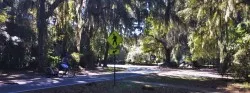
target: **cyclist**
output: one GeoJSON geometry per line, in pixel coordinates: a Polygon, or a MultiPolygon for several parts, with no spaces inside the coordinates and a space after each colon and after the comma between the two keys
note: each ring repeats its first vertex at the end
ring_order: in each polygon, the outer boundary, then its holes
{"type": "Polygon", "coordinates": [[[61,69],[66,73],[63,74],[66,74],[68,72],[69,68],[69,59],[70,55],[68,54],[66,54],[63,58],[60,64],[61,69]]]}

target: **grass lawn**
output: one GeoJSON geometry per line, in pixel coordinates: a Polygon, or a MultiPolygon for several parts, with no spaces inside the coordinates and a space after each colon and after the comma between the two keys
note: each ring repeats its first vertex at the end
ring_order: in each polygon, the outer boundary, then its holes
{"type": "Polygon", "coordinates": [[[159,76],[155,74],[151,74],[151,75],[136,77],[129,78],[129,80],[136,81],[144,81],[158,83],[163,83],[167,84],[178,85],[190,87],[195,88],[205,89],[209,91],[216,91],[233,93],[235,92],[246,93],[250,93],[250,83],[245,82],[241,81],[240,82],[236,80],[225,79],[221,79],[205,78],[191,78],[193,77],[185,78],[169,76],[159,76]]]}
{"type": "Polygon", "coordinates": [[[32,91],[25,93],[183,93],[202,92],[198,90],[200,90],[215,91],[232,93],[236,92],[245,93],[249,93],[250,85],[249,83],[243,83],[235,82],[230,80],[220,79],[202,78],[198,79],[174,77],[160,76],[155,75],[157,74],[152,74],[150,75],[142,76],[123,79],[117,82],[115,88],[113,85],[113,81],[109,81],[97,82],[86,84],[82,84],[70,86],[66,86],[48,89],[32,91]],[[166,84],[174,85],[172,86],[165,86],[157,85],[153,84],[153,83],[166,84]],[[150,82],[152,83],[139,83],[137,83],[132,81],[150,82]],[[184,86],[184,88],[182,87],[178,87],[180,86],[184,86]],[[127,82],[130,81],[132,82],[127,82]]]}
{"type": "Polygon", "coordinates": [[[29,92],[25,92],[28,93],[181,93],[194,92],[196,91],[191,91],[183,89],[173,88],[157,86],[147,85],[134,83],[128,82],[117,82],[115,87],[113,86],[113,82],[111,81],[106,81],[104,82],[92,83],[84,85],[79,85],[69,86],[54,88],[42,90],[33,91],[29,92]]]}
{"type": "Polygon", "coordinates": [[[132,78],[130,78],[130,80],[141,81],[153,82],[158,83],[164,83],[178,85],[182,85],[192,87],[210,88],[217,88],[221,86],[226,86],[227,82],[226,80],[220,79],[203,78],[185,78],[169,76],[159,76],[155,74],[151,74],[151,75],[144,76],[132,78]]]}

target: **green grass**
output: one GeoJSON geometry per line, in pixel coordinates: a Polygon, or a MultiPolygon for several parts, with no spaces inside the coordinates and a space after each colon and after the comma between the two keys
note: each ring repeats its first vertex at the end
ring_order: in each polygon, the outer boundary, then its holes
{"type": "MultiPolygon", "coordinates": [[[[71,86],[67,86],[61,87],[42,90],[32,91],[26,93],[184,93],[197,92],[199,91],[194,91],[188,90],[186,89],[193,88],[200,88],[197,90],[204,89],[207,91],[211,91],[232,92],[238,91],[239,92],[244,92],[249,93],[250,85],[249,83],[240,82],[236,82],[232,80],[219,79],[205,78],[197,78],[187,77],[183,78],[179,77],[161,76],[158,76],[157,74],[150,74],[152,75],[148,75],[136,77],[127,78],[122,80],[117,81],[115,88],[112,81],[108,81],[92,83],[88,84],[82,84],[71,86]],[[189,88],[178,88],[162,86],[155,84],[156,83],[165,84],[169,84],[179,86],[185,86],[189,88]],[[132,81],[136,81],[145,82],[145,83],[137,83],[132,81]],[[145,89],[145,87],[147,87],[151,88],[151,90],[145,89]]],[[[108,68],[111,69],[112,71],[112,68],[108,68]]]]}
{"type": "Polygon", "coordinates": [[[142,88],[146,86],[142,84],[138,84],[129,82],[117,82],[115,87],[113,86],[113,82],[111,81],[106,81],[104,82],[94,83],[83,85],[66,86],[62,87],[54,88],[49,89],[41,90],[26,92],[27,93],[186,93],[191,91],[181,89],[169,88],[169,87],[151,86],[153,89],[154,90],[149,90],[142,88]]]}
{"type": "Polygon", "coordinates": [[[159,76],[155,74],[150,74],[152,75],[149,75],[137,77],[128,78],[129,80],[138,81],[150,82],[159,83],[164,83],[168,84],[177,85],[185,86],[197,88],[203,88],[209,90],[214,90],[230,92],[232,91],[245,92],[250,93],[250,83],[246,82],[238,82],[237,80],[229,79],[223,79],[205,78],[199,78],[185,77],[181,77],[163,76],[159,76]]]}
{"type": "Polygon", "coordinates": [[[162,76],[152,75],[148,75],[146,76],[131,78],[130,79],[130,80],[143,81],[159,83],[166,83],[168,84],[179,85],[193,87],[206,88],[210,89],[214,89],[227,86],[227,81],[226,81],[222,79],[218,79],[204,78],[195,78],[189,77],[191,78],[186,77],[184,78],[178,77],[162,76]]]}

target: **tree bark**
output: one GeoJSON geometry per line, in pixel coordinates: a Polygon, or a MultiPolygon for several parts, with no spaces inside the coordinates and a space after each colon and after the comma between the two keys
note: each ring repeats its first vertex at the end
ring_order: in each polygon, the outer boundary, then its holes
{"type": "Polygon", "coordinates": [[[229,56],[227,52],[228,52],[227,49],[227,41],[226,43],[227,39],[226,41],[227,35],[227,25],[222,24],[222,17],[220,13],[219,17],[220,15],[220,21],[219,26],[220,24],[220,34],[218,42],[219,47],[220,51],[219,50],[220,57],[219,55],[220,59],[220,63],[219,72],[222,76],[227,73],[229,60],[227,59],[229,56]]]}
{"type": "MultiPolygon", "coordinates": [[[[52,15],[54,11],[61,3],[65,1],[66,0],[57,0],[53,2],[54,3],[50,5],[48,9],[48,12],[45,13],[45,18],[48,19],[51,15],[52,17],[52,15]]],[[[46,0],[44,0],[44,1],[45,1],[46,0]]]]}
{"type": "Polygon", "coordinates": [[[82,55],[80,58],[80,64],[81,66],[86,68],[87,69],[95,69],[94,59],[93,56],[94,56],[92,51],[91,48],[90,42],[93,32],[93,27],[85,27],[82,32],[81,36],[81,40],[80,44],[81,42],[80,52],[82,55]]]}
{"type": "Polygon", "coordinates": [[[47,46],[46,48],[47,44],[46,42],[47,36],[47,24],[45,14],[46,13],[45,6],[45,0],[39,0],[39,4],[38,15],[37,14],[38,18],[37,22],[38,34],[38,50],[39,54],[38,56],[39,68],[42,70],[44,66],[47,66],[48,65],[47,62],[48,64],[47,59],[47,46]]]}
{"type": "Polygon", "coordinates": [[[164,45],[165,55],[165,59],[166,57],[165,63],[167,63],[171,62],[171,55],[172,47],[168,48],[165,46],[164,45]]]}
{"type": "Polygon", "coordinates": [[[108,59],[107,61],[108,57],[109,44],[110,43],[106,42],[105,51],[103,63],[103,67],[107,67],[107,63],[108,59]]]}
{"type": "Polygon", "coordinates": [[[46,0],[39,0],[39,7],[37,13],[38,18],[37,20],[38,36],[38,53],[39,51],[38,60],[39,68],[42,72],[43,67],[49,66],[51,64],[48,64],[47,57],[48,50],[47,47],[47,39],[48,35],[47,24],[46,18],[47,19],[52,15],[54,10],[58,5],[64,1],[65,0],[57,0],[49,7],[49,11],[47,13],[46,10],[46,5],[45,7],[46,0]]]}
{"type": "Polygon", "coordinates": [[[165,63],[166,63],[171,61],[171,53],[173,48],[170,46],[169,48],[167,45],[167,41],[163,40],[165,39],[160,39],[155,37],[151,35],[148,35],[154,38],[155,40],[163,45],[164,50],[165,54],[164,52],[165,56],[165,60],[166,58],[165,63]]]}

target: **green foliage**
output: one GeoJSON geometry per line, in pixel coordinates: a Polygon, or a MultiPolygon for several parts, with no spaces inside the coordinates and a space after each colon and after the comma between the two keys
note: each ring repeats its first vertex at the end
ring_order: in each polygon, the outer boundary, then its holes
{"type": "Polygon", "coordinates": [[[61,59],[60,56],[54,54],[54,50],[50,49],[49,49],[48,53],[47,57],[48,55],[48,62],[50,66],[54,67],[59,63],[61,59]]]}
{"type": "Polygon", "coordinates": [[[145,37],[142,38],[142,49],[144,53],[151,53],[156,55],[158,59],[165,55],[165,51],[163,47],[164,47],[166,46],[161,43],[164,42],[168,42],[169,44],[166,45],[169,45],[165,47],[170,47],[171,46],[170,43],[174,42],[174,41],[169,40],[169,42],[168,41],[166,37],[166,36],[170,30],[170,29],[174,28],[174,27],[173,23],[170,23],[167,25],[161,20],[157,18],[154,18],[153,14],[146,18],[145,22],[146,26],[144,31],[145,37]],[[158,41],[162,40],[162,42],[160,42],[158,41]]]}
{"type": "Polygon", "coordinates": [[[192,62],[192,58],[189,56],[185,56],[184,61],[189,63],[192,62]]]}
{"type": "Polygon", "coordinates": [[[249,53],[250,55],[250,49],[241,49],[239,50],[238,50],[234,56],[233,64],[231,69],[231,73],[232,72],[234,77],[239,78],[249,79],[250,69],[250,58],[249,53]]]}
{"type": "Polygon", "coordinates": [[[126,62],[132,63],[135,64],[150,64],[154,62],[150,62],[150,53],[148,52],[143,51],[144,47],[143,48],[142,43],[141,41],[140,45],[137,46],[135,45],[130,48],[126,58],[126,62]]]}
{"type": "Polygon", "coordinates": [[[236,38],[235,36],[236,40],[236,44],[237,43],[241,45],[245,45],[249,44],[250,36],[249,37],[250,33],[249,32],[250,28],[248,27],[250,27],[250,23],[248,22],[241,22],[243,23],[239,23],[236,28],[235,33],[236,31],[236,38]]]}
{"type": "Polygon", "coordinates": [[[50,64],[52,67],[56,67],[56,66],[60,61],[60,56],[56,56],[48,55],[48,60],[50,64]]]}
{"type": "Polygon", "coordinates": [[[132,58],[127,58],[127,62],[134,64],[144,64],[149,63],[149,55],[143,54],[134,54],[136,55],[132,55],[131,54],[132,58]]]}
{"type": "Polygon", "coordinates": [[[239,78],[249,79],[250,69],[250,55],[249,57],[250,51],[250,33],[246,31],[250,30],[249,29],[249,23],[247,22],[242,22],[244,23],[239,23],[236,28],[235,31],[236,33],[234,37],[236,41],[235,43],[234,41],[234,44],[238,45],[234,47],[237,47],[234,49],[238,49],[236,53],[234,55],[233,65],[230,71],[232,72],[234,77],[239,78]]]}
{"type": "Polygon", "coordinates": [[[245,23],[239,23],[237,26],[237,30],[235,31],[239,34],[244,34],[246,31],[248,25],[245,23]]]}
{"type": "Polygon", "coordinates": [[[7,18],[7,14],[5,12],[1,13],[0,11],[0,23],[2,23],[6,21],[8,17],[7,18]]]}
{"type": "Polygon", "coordinates": [[[96,36],[91,39],[91,43],[92,49],[96,57],[101,57],[101,59],[103,54],[104,56],[105,51],[106,38],[104,38],[104,36],[105,32],[101,31],[96,31],[95,35],[96,36]]]}
{"type": "MultiPolygon", "coordinates": [[[[104,58],[107,36],[113,28],[120,31],[124,37],[125,41],[124,45],[129,51],[127,58],[127,60],[131,60],[134,62],[147,62],[150,54],[156,55],[158,59],[163,59],[165,54],[165,49],[170,47],[173,48],[172,59],[179,61],[184,57],[184,61],[189,62],[203,59],[210,60],[220,58],[221,62],[225,62],[227,55],[234,55],[234,65],[233,67],[236,74],[245,71],[243,68],[249,69],[247,65],[241,65],[250,62],[247,53],[249,52],[250,38],[249,5],[241,4],[242,3],[236,4],[235,0],[222,0],[218,1],[210,0],[179,0],[170,5],[168,1],[175,1],[173,0],[141,0],[137,1],[116,0],[116,3],[111,2],[111,3],[102,0],[101,3],[96,0],[88,0],[91,1],[80,5],[81,0],[63,0],[64,2],[59,5],[47,20],[48,24],[48,37],[45,35],[47,41],[45,42],[47,46],[41,46],[49,49],[48,58],[52,65],[54,65],[59,62],[61,54],[65,52],[71,53],[73,59],[79,62],[81,56],[79,52],[80,42],[89,42],[88,40],[81,40],[82,32],[86,32],[85,36],[90,38],[90,53],[97,57],[104,58]],[[180,43],[184,37],[178,38],[181,33],[188,34],[188,47],[182,48],[187,45],[180,43]],[[143,32],[136,36],[134,32],[138,25],[142,27],[143,32]],[[107,6],[117,6],[117,11],[110,10],[113,8],[107,6]],[[191,54],[187,56],[186,52],[190,49],[191,54]],[[81,9],[85,9],[84,13],[82,13],[81,9]],[[90,31],[91,27],[95,28],[90,31]]],[[[17,46],[11,41],[1,42],[1,62],[5,65],[14,65],[18,67],[23,67],[31,61],[32,57],[38,57],[38,53],[31,51],[32,47],[37,47],[38,38],[37,40],[36,35],[39,33],[35,33],[37,28],[33,27],[38,23],[40,23],[33,19],[38,19],[37,12],[38,8],[34,7],[34,0],[12,0],[14,6],[9,5],[7,8],[1,9],[0,18],[0,24],[6,22],[8,18],[14,23],[6,23],[7,31],[10,36],[18,36],[22,42],[17,46]],[[19,50],[21,56],[15,54],[14,50],[19,50]]],[[[51,4],[56,0],[44,0],[51,4]]],[[[51,9],[47,6],[46,4],[46,9],[51,9]]],[[[39,50],[36,48],[32,49],[35,50],[39,50]]]]}
{"type": "MultiPolygon", "coordinates": [[[[1,26],[5,26],[6,26],[6,29],[3,30],[5,31],[0,31],[0,36],[2,40],[0,42],[0,64],[2,64],[0,67],[0,69],[21,69],[26,68],[34,61],[35,51],[33,51],[35,44],[33,40],[35,40],[36,39],[34,31],[29,24],[29,22],[23,18],[21,17],[17,17],[13,18],[8,18],[9,21],[4,24],[1,24],[0,22],[1,26]],[[20,25],[19,23],[21,23],[24,22],[28,24],[24,24],[20,25]],[[16,22],[14,21],[19,20],[23,22],[16,22]]],[[[0,27],[1,30],[3,29],[0,27]]]]}
{"type": "Polygon", "coordinates": [[[189,39],[189,43],[190,51],[193,55],[192,56],[192,60],[196,60],[202,58],[210,58],[212,59],[217,57],[218,52],[219,48],[218,50],[217,40],[216,37],[212,37],[204,36],[206,34],[201,35],[203,34],[196,33],[194,32],[190,34],[189,39]]]}
{"type": "Polygon", "coordinates": [[[149,52],[154,53],[162,50],[160,50],[161,45],[162,44],[160,44],[151,37],[145,37],[144,39],[143,37],[142,44],[142,49],[144,53],[151,53],[149,52]]]}
{"type": "Polygon", "coordinates": [[[76,52],[73,52],[71,55],[74,61],[75,60],[77,62],[81,61],[80,60],[80,58],[81,54],[76,52]]]}
{"type": "Polygon", "coordinates": [[[151,35],[155,37],[161,37],[161,35],[168,33],[168,32],[173,26],[172,24],[168,26],[163,24],[162,21],[163,20],[158,20],[154,18],[152,17],[154,16],[148,16],[150,17],[146,18],[146,23],[145,34],[147,35],[151,35]]]}

